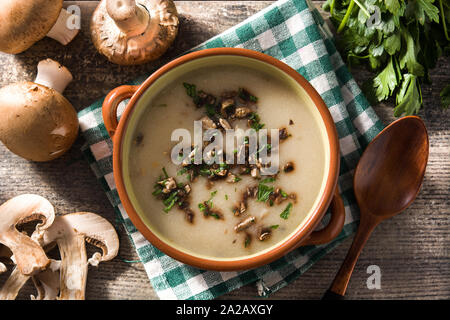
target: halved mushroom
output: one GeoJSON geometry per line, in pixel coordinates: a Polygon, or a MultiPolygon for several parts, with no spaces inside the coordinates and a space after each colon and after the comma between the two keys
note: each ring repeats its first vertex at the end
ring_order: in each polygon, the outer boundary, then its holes
{"type": "MultiPolygon", "coordinates": [[[[50,264],[45,270],[32,276],[31,277],[38,293],[36,297],[31,296],[31,300],[55,300],[59,291],[59,268],[60,262],[50,259],[50,264]]],[[[0,290],[0,300],[14,300],[25,283],[29,280],[30,276],[22,274],[16,266],[11,273],[9,277],[0,290]]],[[[46,247],[46,251],[51,250],[54,246],[46,247]]],[[[31,237],[34,238],[34,233],[31,237]]]]}
{"type": "Polygon", "coordinates": [[[6,247],[1,244],[0,243],[0,274],[5,272],[7,271],[7,267],[1,262],[3,260],[9,260],[9,259],[12,254],[10,250],[6,247]]]}
{"type": "Polygon", "coordinates": [[[112,62],[121,65],[129,65],[142,64],[158,58],[168,49],[177,35],[179,22],[176,8],[172,0],[102,0],[93,14],[91,22],[91,36],[94,44],[98,51],[105,56],[112,62]]]}
{"type": "Polygon", "coordinates": [[[48,161],[63,155],[71,146],[78,135],[78,120],[76,112],[70,103],[61,94],[67,85],[72,79],[72,75],[67,69],[51,59],[47,59],[38,63],[38,72],[35,82],[22,82],[9,85],[0,89],[0,108],[2,115],[0,119],[0,139],[10,151],[26,159],[34,161],[48,161]]]}
{"type": "Polygon", "coordinates": [[[79,212],[56,217],[54,223],[44,234],[44,243],[53,243],[55,240],[59,248],[61,258],[60,275],[60,294],[58,299],[63,300],[80,300],[85,298],[85,292],[88,268],[88,264],[96,266],[102,261],[107,261],[112,259],[117,255],[119,247],[119,242],[117,234],[114,228],[107,220],[96,214],[88,212],[79,212]],[[102,249],[102,254],[96,252],[89,260],[87,259],[85,241],[102,249]]]}
{"type": "Polygon", "coordinates": [[[2,263],[0,261],[0,274],[6,272],[7,271],[7,267],[2,263]]]}
{"type": "Polygon", "coordinates": [[[58,296],[60,289],[60,269],[61,261],[51,260],[50,266],[44,271],[39,273],[32,277],[33,282],[37,291],[37,296],[31,296],[31,300],[56,300],[58,296]]]}
{"type": "Polygon", "coordinates": [[[75,17],[62,8],[63,0],[5,0],[1,2],[0,19],[1,23],[0,32],[0,51],[12,54],[20,53],[26,50],[36,42],[46,36],[50,37],[65,45],[67,44],[78,34],[79,30],[75,28],[70,28],[68,22],[75,17]]]}
{"type": "Polygon", "coordinates": [[[18,268],[16,268],[18,267],[14,268],[9,277],[0,290],[0,300],[14,300],[17,296],[21,288],[23,287],[30,277],[30,276],[22,274],[18,268]]]}
{"type": "Polygon", "coordinates": [[[8,247],[13,254],[12,259],[17,265],[17,269],[24,275],[32,275],[46,268],[51,263],[44,251],[38,242],[43,236],[43,232],[53,223],[55,216],[53,206],[44,198],[38,195],[26,194],[12,198],[0,206],[0,243],[8,247]],[[33,239],[15,228],[19,224],[35,220],[41,220],[42,222],[36,225],[36,229],[33,235],[33,239]]]}

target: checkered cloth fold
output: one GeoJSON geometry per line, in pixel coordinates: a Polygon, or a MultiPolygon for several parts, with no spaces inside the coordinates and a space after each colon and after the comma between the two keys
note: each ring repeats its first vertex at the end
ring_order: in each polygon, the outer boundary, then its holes
{"type": "MultiPolygon", "coordinates": [[[[112,143],[104,127],[101,111],[102,99],[96,102],[79,113],[80,126],[86,141],[83,151],[134,245],[155,290],[161,299],[211,299],[250,283],[257,283],[258,295],[265,296],[281,288],[296,278],[355,231],[359,214],[352,188],[352,174],[364,147],[382,130],[383,126],[363,95],[335,48],[332,36],[319,13],[306,0],[283,0],[275,3],[231,29],[211,39],[192,50],[219,47],[240,47],[259,51],[272,56],[286,63],[305,77],[317,90],[327,105],[336,125],[340,141],[341,165],[339,179],[339,188],[344,201],[346,216],[344,229],[334,241],[326,245],[302,247],[291,252],[275,262],[252,270],[237,272],[218,272],[201,270],[183,264],[169,257],[151,245],[138,231],[131,222],[120,202],[112,174],[112,143]]],[[[132,83],[140,84],[148,75],[144,75],[132,83]]],[[[329,212],[322,221],[321,227],[329,221],[329,212]]]]}

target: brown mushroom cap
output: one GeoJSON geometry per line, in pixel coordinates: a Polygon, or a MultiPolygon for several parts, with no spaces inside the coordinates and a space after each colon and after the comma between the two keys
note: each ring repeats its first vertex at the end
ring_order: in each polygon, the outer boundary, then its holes
{"type": "Polygon", "coordinates": [[[165,53],[174,40],[178,32],[178,27],[179,23],[177,11],[173,0],[124,0],[119,2],[118,0],[102,0],[93,14],[91,22],[91,36],[94,44],[98,51],[105,56],[112,62],[121,65],[132,65],[143,64],[156,59],[165,53]]]}
{"type": "Polygon", "coordinates": [[[0,89],[0,109],[2,116],[0,120],[0,139],[10,151],[26,159],[34,161],[48,161],[57,158],[67,151],[76,139],[78,132],[78,121],[76,113],[70,102],[54,89],[31,82],[22,82],[9,85],[0,89]]]}
{"type": "Polygon", "coordinates": [[[26,50],[39,40],[46,36],[57,20],[63,5],[63,0],[1,0],[0,21],[0,51],[12,54],[16,54],[26,50]]]}

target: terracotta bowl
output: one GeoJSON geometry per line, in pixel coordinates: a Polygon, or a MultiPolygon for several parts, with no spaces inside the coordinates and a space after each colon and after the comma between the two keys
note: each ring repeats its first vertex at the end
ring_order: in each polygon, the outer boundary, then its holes
{"type": "Polygon", "coordinates": [[[295,248],[301,246],[321,244],[329,242],[337,236],[343,228],[345,215],[343,203],[336,188],[339,169],[339,143],[334,122],[324,102],[314,88],[298,73],[287,65],[274,58],[259,52],[244,49],[230,48],[216,48],[203,50],[185,55],[170,62],[155,72],[139,86],[122,86],[110,91],[103,103],[103,115],[105,126],[113,141],[113,165],[114,177],[118,193],[124,208],[135,226],[153,245],[168,255],[184,263],[203,269],[226,271],[248,269],[260,266],[276,260],[295,248]],[[326,131],[326,139],[329,143],[329,153],[325,186],[310,214],[292,234],[276,245],[260,254],[255,254],[234,259],[217,259],[189,254],[172,246],[156,235],[151,226],[145,223],[137,211],[127,192],[123,174],[124,145],[124,136],[128,130],[133,130],[133,125],[129,125],[129,120],[136,108],[145,108],[148,104],[139,100],[145,100],[146,93],[161,87],[161,82],[177,76],[185,68],[191,64],[196,64],[204,67],[213,62],[216,64],[229,59],[245,60],[250,63],[257,63],[262,68],[274,68],[285,77],[289,77],[310,98],[313,108],[317,108],[326,131]],[[331,219],[326,227],[318,231],[314,231],[326,212],[331,203],[331,219]],[[118,123],[117,116],[117,110],[119,102],[131,97],[118,123]]]}

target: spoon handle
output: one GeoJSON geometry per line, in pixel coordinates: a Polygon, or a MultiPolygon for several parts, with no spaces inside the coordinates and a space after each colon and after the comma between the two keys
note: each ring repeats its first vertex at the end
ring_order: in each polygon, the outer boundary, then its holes
{"type": "Polygon", "coordinates": [[[370,235],[378,223],[376,219],[366,218],[362,218],[352,244],[342,265],[334,279],[332,285],[323,298],[325,300],[337,300],[342,299],[345,294],[346,290],[354,268],[362,250],[370,235]]]}

